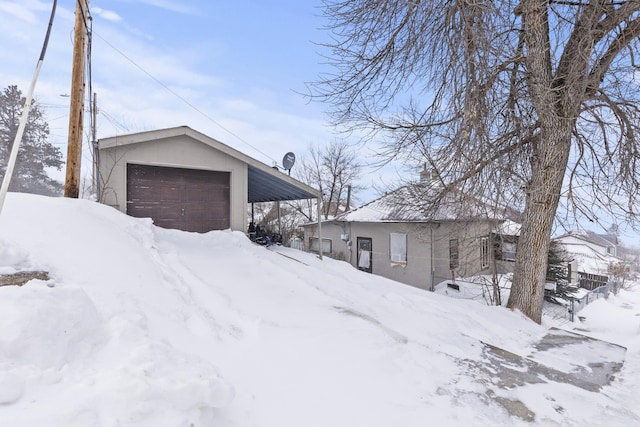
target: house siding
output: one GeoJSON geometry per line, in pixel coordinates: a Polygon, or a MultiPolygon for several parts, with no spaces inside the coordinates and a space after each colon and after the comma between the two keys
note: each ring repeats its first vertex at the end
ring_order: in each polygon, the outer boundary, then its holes
{"type": "MultiPolygon", "coordinates": [[[[326,221],[322,223],[322,237],[332,241],[332,252],[326,256],[345,261],[357,268],[357,247],[356,243],[358,238],[372,238],[372,273],[416,287],[431,291],[435,285],[452,277],[449,261],[449,241],[457,238],[459,248],[458,255],[458,266],[453,273],[457,277],[466,277],[478,274],[490,274],[494,261],[491,255],[488,267],[481,269],[481,237],[490,237],[492,226],[487,222],[462,223],[458,222],[416,223],[326,221]],[[390,261],[390,233],[404,233],[407,237],[407,264],[390,261]],[[347,240],[342,239],[348,236],[347,240]]],[[[317,225],[306,225],[305,230],[305,249],[309,250],[309,239],[317,236],[317,225]]]]}

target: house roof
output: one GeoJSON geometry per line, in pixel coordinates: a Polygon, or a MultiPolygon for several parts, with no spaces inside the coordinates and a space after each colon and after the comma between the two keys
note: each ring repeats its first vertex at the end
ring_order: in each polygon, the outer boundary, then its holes
{"type": "Polygon", "coordinates": [[[496,233],[501,235],[516,236],[520,236],[521,224],[508,219],[503,222],[497,226],[496,233]]]}
{"type": "Polygon", "coordinates": [[[277,169],[269,166],[225,144],[195,130],[187,126],[141,132],[100,139],[97,144],[101,150],[118,146],[118,147],[176,137],[185,135],[243,162],[248,165],[248,203],[272,201],[307,199],[316,198],[321,196],[319,191],[281,172],[277,169]]]}
{"type": "MultiPolygon", "coordinates": [[[[504,221],[508,220],[508,209],[504,208],[498,209],[491,207],[489,203],[477,197],[460,197],[460,194],[450,194],[445,196],[437,203],[429,203],[436,195],[436,191],[433,186],[423,183],[405,185],[362,206],[337,216],[334,221],[357,222],[434,222],[472,220],[491,220],[504,221]]],[[[510,221],[509,226],[505,231],[515,231],[517,223],[510,221]]]]}
{"type": "Polygon", "coordinates": [[[562,243],[566,251],[573,259],[576,263],[576,270],[581,272],[608,275],[609,265],[619,263],[621,260],[615,256],[605,253],[598,252],[596,246],[604,249],[617,245],[611,240],[616,240],[615,236],[602,235],[589,231],[573,231],[553,239],[562,243]]]}
{"type": "Polygon", "coordinates": [[[567,252],[577,264],[577,271],[589,273],[594,273],[606,275],[610,265],[621,261],[616,256],[598,253],[595,249],[586,244],[574,243],[568,243],[562,242],[567,252]]]}
{"type": "Polygon", "coordinates": [[[591,231],[582,230],[578,231],[572,231],[556,238],[558,240],[562,240],[568,237],[573,237],[605,248],[613,246],[617,246],[618,242],[618,238],[614,235],[608,235],[598,234],[591,231]]]}

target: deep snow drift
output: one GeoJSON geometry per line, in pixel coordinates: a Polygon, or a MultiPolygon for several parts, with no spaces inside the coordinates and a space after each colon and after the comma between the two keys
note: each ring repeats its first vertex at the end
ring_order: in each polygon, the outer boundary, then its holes
{"type": "Polygon", "coordinates": [[[225,231],[196,234],[155,228],[149,220],[133,219],[99,203],[10,193],[0,221],[0,275],[23,270],[47,270],[50,281],[33,280],[24,286],[0,286],[0,426],[327,426],[366,426],[603,425],[640,426],[640,286],[594,303],[581,312],[587,321],[561,326],[628,347],[625,364],[614,382],[597,393],[550,381],[503,391],[506,397],[516,398],[536,413],[532,424],[512,415],[487,395],[485,386],[468,370],[469,362],[482,360],[482,341],[522,355],[554,325],[546,318],[542,327],[509,310],[432,294],[356,270],[347,264],[285,248],[266,249],[252,244],[242,233],[225,231]]]}

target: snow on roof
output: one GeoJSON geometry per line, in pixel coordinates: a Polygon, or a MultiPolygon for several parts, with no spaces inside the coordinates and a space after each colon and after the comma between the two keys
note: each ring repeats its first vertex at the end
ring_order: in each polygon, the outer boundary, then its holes
{"type": "Polygon", "coordinates": [[[566,243],[562,242],[569,256],[575,260],[577,264],[577,270],[582,272],[606,275],[608,272],[610,264],[620,262],[619,258],[609,255],[602,254],[598,252],[593,248],[586,244],[570,243],[566,243]]]}
{"type": "Polygon", "coordinates": [[[568,243],[562,242],[566,250],[570,255],[577,256],[593,258],[600,258],[603,256],[591,247],[585,244],[575,243],[568,243]]]}
{"type": "Polygon", "coordinates": [[[501,235],[514,236],[520,236],[521,224],[508,219],[503,222],[497,225],[496,229],[496,233],[501,235]]]}
{"type": "MultiPolygon", "coordinates": [[[[478,219],[507,220],[507,208],[495,209],[491,204],[476,197],[463,195],[459,192],[446,194],[439,201],[434,202],[438,194],[431,186],[420,183],[407,185],[386,194],[375,200],[336,217],[335,221],[356,222],[428,222],[478,219]]],[[[509,231],[515,230],[516,223],[511,221],[508,227],[509,231]]]]}
{"type": "Polygon", "coordinates": [[[580,300],[584,298],[587,295],[591,293],[591,291],[583,288],[577,288],[575,291],[570,293],[572,297],[580,300]]]}
{"type": "Polygon", "coordinates": [[[598,234],[594,232],[585,230],[574,230],[560,236],[555,239],[563,241],[567,239],[565,238],[571,237],[585,241],[605,248],[617,245],[617,236],[598,234]]]}
{"type": "Polygon", "coordinates": [[[577,270],[581,272],[588,273],[598,274],[603,275],[607,275],[609,271],[609,266],[613,260],[600,259],[588,258],[577,258],[577,270]]]}

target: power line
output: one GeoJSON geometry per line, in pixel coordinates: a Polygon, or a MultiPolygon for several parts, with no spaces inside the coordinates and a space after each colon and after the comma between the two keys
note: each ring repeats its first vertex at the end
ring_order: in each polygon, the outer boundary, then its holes
{"type": "Polygon", "coordinates": [[[99,34],[95,33],[100,39],[149,77],[150,78],[180,100],[207,119],[225,131],[264,156],[276,163],[278,162],[270,156],[248,142],[201,110],[185,98],[176,92],[161,81],[112,44],[99,34]]]}
{"type": "Polygon", "coordinates": [[[57,0],[54,0],[51,13],[48,24],[45,37],[39,58],[28,90],[19,124],[13,143],[2,182],[0,186],[0,213],[2,210],[15,165],[23,133],[27,123],[28,116],[33,94],[39,73],[43,63],[47,48],[53,22],[57,5],[57,0]]]}
{"type": "Polygon", "coordinates": [[[105,111],[101,109],[100,112],[107,120],[108,121],[115,127],[126,132],[130,132],[130,129],[125,125],[121,123],[116,119],[105,111]]]}
{"type": "Polygon", "coordinates": [[[92,74],[92,49],[93,19],[90,13],[89,4],[87,1],[87,10],[86,12],[90,25],[87,25],[87,18],[84,11],[81,8],[87,34],[86,68],[87,81],[88,85],[88,93],[85,94],[89,101],[89,117],[90,129],[95,129],[96,123],[94,123],[94,114],[91,113],[97,108],[93,101],[92,74]]]}

